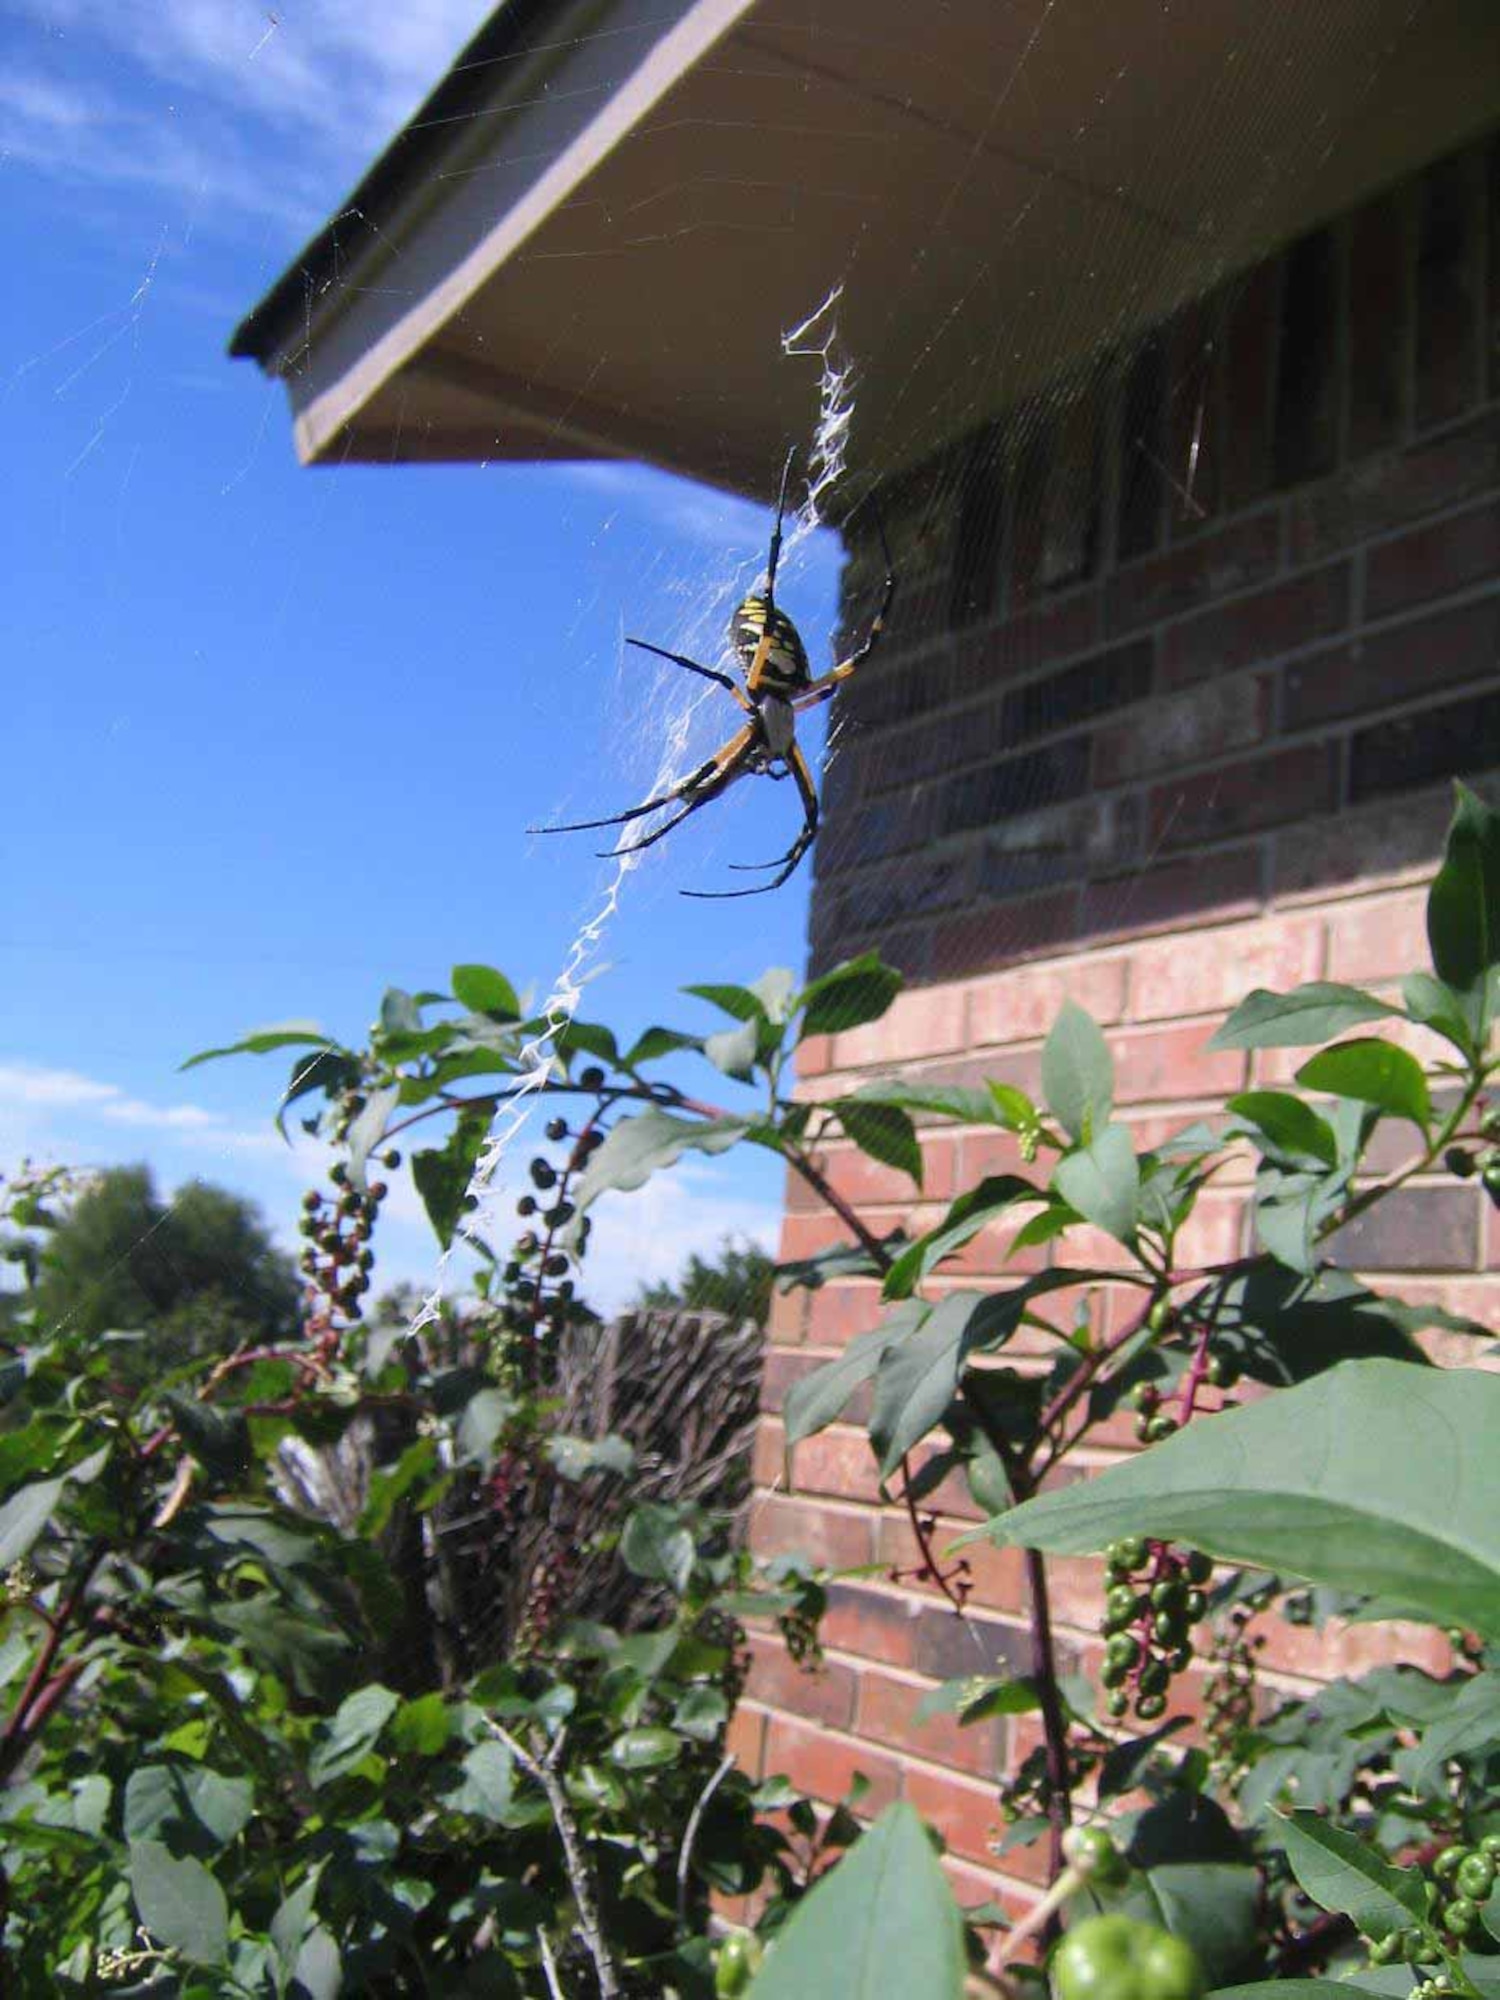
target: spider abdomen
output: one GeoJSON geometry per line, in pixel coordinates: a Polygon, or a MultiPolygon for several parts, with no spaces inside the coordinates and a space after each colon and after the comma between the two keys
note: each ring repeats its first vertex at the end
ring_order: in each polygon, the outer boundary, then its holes
{"type": "Polygon", "coordinates": [[[760,692],[794,694],[807,686],[811,677],[805,648],[793,621],[780,609],[769,609],[764,595],[751,594],[740,604],[731,622],[731,642],[752,695],[760,692]]]}

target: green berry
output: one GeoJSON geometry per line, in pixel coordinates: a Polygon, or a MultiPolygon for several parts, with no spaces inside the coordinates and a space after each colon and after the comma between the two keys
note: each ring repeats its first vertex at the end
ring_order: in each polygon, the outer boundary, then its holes
{"type": "Polygon", "coordinates": [[[1055,2000],[1202,2000],[1209,1986],[1197,1954],[1186,1942],[1155,1926],[1120,1915],[1091,1916],[1070,1927],[1048,1963],[1050,1979],[1055,2000]]]}
{"type": "Polygon", "coordinates": [[[1128,1877],[1128,1866],[1110,1834],[1102,1827],[1071,1827],[1063,1838],[1063,1853],[1069,1865],[1093,1885],[1099,1887],[1121,1886],[1128,1877]]]}
{"type": "Polygon", "coordinates": [[[1189,1551],[1185,1561],[1185,1570],[1190,1583],[1196,1586],[1202,1586],[1210,1580],[1213,1572],[1213,1559],[1201,1551],[1189,1551]]]}
{"type": "Polygon", "coordinates": [[[1455,1877],[1455,1885],[1461,1897],[1473,1900],[1477,1903],[1486,1901],[1494,1887],[1496,1870],[1494,1860],[1482,1851],[1469,1855],[1458,1867],[1455,1877]]]}
{"type": "Polygon", "coordinates": [[[1174,1434],[1178,1428],[1177,1420],[1167,1415],[1159,1414],[1151,1418],[1145,1428],[1145,1437],[1147,1442],[1154,1443],[1160,1442],[1174,1434]]]}
{"type": "Polygon", "coordinates": [[[1500,1862],[1500,1831],[1484,1834],[1479,1843],[1479,1851],[1500,1862]]]}
{"type": "Polygon", "coordinates": [[[1445,1880],[1455,1875],[1461,1863],[1469,1857],[1471,1850],[1466,1846],[1459,1844],[1453,1844],[1441,1851],[1432,1864],[1432,1872],[1438,1880],[1445,1880]]]}
{"type": "Polygon", "coordinates": [[[1143,1722],[1159,1719],[1165,1712],[1167,1704],[1165,1695],[1161,1693],[1154,1694],[1141,1694],[1136,1703],[1136,1714],[1143,1722]]]}
{"type": "Polygon", "coordinates": [[[1403,1941],[1403,1932],[1394,1931],[1370,1943],[1368,1956],[1372,1966],[1388,1965],[1399,1961],[1402,1953],[1403,1941]]]}
{"type": "Polygon", "coordinates": [[[1129,1697],[1123,1690],[1117,1689],[1109,1692],[1105,1704],[1107,1714],[1116,1719],[1122,1718],[1127,1714],[1129,1707],[1129,1697]]]}
{"type": "Polygon", "coordinates": [[[1442,1922],[1449,1931],[1461,1937],[1474,1928],[1479,1919],[1479,1903],[1467,1896],[1458,1896],[1448,1903],[1442,1913],[1442,1922]]]}

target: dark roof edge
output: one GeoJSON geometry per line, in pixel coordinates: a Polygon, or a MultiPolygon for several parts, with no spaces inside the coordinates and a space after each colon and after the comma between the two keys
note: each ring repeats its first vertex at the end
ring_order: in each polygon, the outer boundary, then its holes
{"type": "Polygon", "coordinates": [[[369,168],[336,213],[307,243],[233,332],[227,353],[233,358],[251,358],[265,365],[305,321],[307,297],[316,293],[347,264],[365,240],[378,239],[380,219],[451,143],[453,125],[480,107],[492,91],[491,65],[524,53],[529,38],[548,15],[560,11],[559,0],[502,0],[456,57],[447,72],[369,168]]]}

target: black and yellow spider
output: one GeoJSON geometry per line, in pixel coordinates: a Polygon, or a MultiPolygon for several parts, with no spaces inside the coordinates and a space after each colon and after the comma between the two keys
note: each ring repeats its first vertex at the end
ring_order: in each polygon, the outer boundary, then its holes
{"type": "Polygon", "coordinates": [[[804,811],[804,824],[787,853],[764,864],[730,864],[746,870],[776,869],[774,880],[752,888],[714,892],[687,890],[681,893],[705,899],[740,897],[775,890],[791,877],[818,832],[819,808],[816,786],[795,735],[796,713],[824,702],[867,660],[879,641],[895,595],[896,580],[879,511],[872,508],[886,567],[881,602],[865,638],[847,658],[817,680],[812,678],[804,644],[791,618],[775,606],[775,583],[782,542],[787,487],[795,453],[791,452],[784,467],[769,551],[765,589],[745,596],[730,623],[730,642],[744,678],[743,688],[728,674],[634,637],[626,642],[723,687],[746,713],[747,722],[704,763],[661,795],[613,816],[528,831],[563,832],[623,824],[679,803],[683,809],[642,839],[605,851],[612,857],[646,850],[746,774],[794,778],[804,811]]]}

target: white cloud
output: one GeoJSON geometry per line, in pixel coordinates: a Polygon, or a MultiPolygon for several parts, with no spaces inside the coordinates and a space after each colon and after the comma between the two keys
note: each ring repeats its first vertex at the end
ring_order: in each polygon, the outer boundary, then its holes
{"type": "Polygon", "coordinates": [[[4,1062],[0,1064],[0,1098],[12,1120],[31,1127],[40,1143],[44,1136],[40,1128],[52,1123],[58,1113],[73,1114],[67,1122],[76,1125],[98,1118],[133,1127],[169,1131],[183,1138],[204,1137],[217,1146],[246,1146],[262,1151],[262,1134],[239,1133],[225,1118],[193,1103],[156,1104],[126,1093],[119,1085],[69,1070],[21,1062],[4,1062]],[[27,1111],[42,1116],[28,1121],[16,1116],[27,1111]]]}
{"type": "Polygon", "coordinates": [[[98,1105],[120,1095],[117,1087],[65,1069],[54,1069],[25,1064],[0,1064],[0,1097],[15,1105],[56,1107],[63,1106],[98,1105]]]}
{"type": "Polygon", "coordinates": [[[21,0],[11,13],[29,16],[32,32],[15,35],[0,96],[0,153],[64,178],[158,186],[216,206],[311,224],[414,109],[490,9],[490,0],[405,0],[400,8],[372,9],[366,0],[280,0],[273,10],[255,0],[21,0]]]}
{"type": "Polygon", "coordinates": [[[676,1278],[694,1252],[710,1260],[726,1238],[749,1241],[774,1254],[781,1216],[775,1204],[736,1192],[732,1167],[693,1164],[656,1175],[641,1188],[630,1193],[603,1196],[596,1209],[580,1290],[597,1309],[609,1314],[628,1304],[643,1283],[676,1278]]]}

